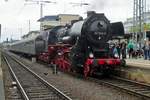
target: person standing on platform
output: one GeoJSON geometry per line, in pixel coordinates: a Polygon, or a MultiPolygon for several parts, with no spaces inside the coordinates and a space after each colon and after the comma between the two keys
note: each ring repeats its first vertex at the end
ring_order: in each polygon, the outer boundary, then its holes
{"type": "Polygon", "coordinates": [[[120,44],[117,44],[116,48],[118,53],[118,54],[120,60],[121,50],[120,44]]]}
{"type": "Polygon", "coordinates": [[[149,57],[149,51],[150,47],[148,41],[145,41],[143,48],[144,52],[144,58],[146,61],[149,57]]]}
{"type": "Polygon", "coordinates": [[[126,44],[127,43],[123,42],[121,47],[122,59],[126,59],[126,44]]]}
{"type": "Polygon", "coordinates": [[[118,55],[120,55],[118,53],[117,46],[115,44],[112,48],[113,56],[118,55]]]}
{"type": "Polygon", "coordinates": [[[150,61],[150,40],[149,42],[149,48],[148,53],[149,59],[150,61]]]}
{"type": "Polygon", "coordinates": [[[128,44],[127,49],[128,47],[129,58],[132,58],[133,50],[133,44],[131,40],[128,44]]]}

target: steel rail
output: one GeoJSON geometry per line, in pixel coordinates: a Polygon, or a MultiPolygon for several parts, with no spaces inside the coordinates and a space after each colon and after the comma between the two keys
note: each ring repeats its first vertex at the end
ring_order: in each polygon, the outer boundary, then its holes
{"type": "Polygon", "coordinates": [[[150,89],[150,84],[143,83],[131,80],[123,78],[116,76],[110,76],[113,78],[124,81],[134,83],[138,85],[145,86],[145,87],[149,87],[150,89]]]}
{"type": "Polygon", "coordinates": [[[5,56],[4,58],[5,60],[12,74],[12,75],[14,78],[17,84],[17,85],[19,88],[22,95],[25,100],[30,100],[22,86],[18,79],[16,75],[11,67],[10,63],[9,63],[7,58],[5,56]]]}
{"type": "MultiPolygon", "coordinates": [[[[140,89],[139,90],[139,92],[133,91],[135,90],[131,88],[133,87],[128,87],[128,84],[126,83],[126,85],[124,85],[120,86],[119,84],[111,83],[111,81],[113,82],[113,80],[106,81],[108,80],[105,80],[101,79],[101,80],[93,78],[89,77],[91,78],[88,78],[88,80],[96,81],[97,83],[105,85],[112,87],[113,87],[120,90],[125,91],[129,94],[131,94],[135,96],[141,97],[141,98],[149,100],[150,99],[150,95],[145,95],[145,94],[140,92],[140,89]]],[[[118,78],[116,79],[119,80],[126,82],[127,82],[128,82],[132,84],[139,85],[140,87],[140,85],[144,86],[148,88],[150,88],[148,85],[145,85],[141,83],[142,84],[138,84],[138,82],[135,82],[135,83],[132,81],[128,81],[125,79],[122,80],[118,78]]],[[[150,93],[150,89],[148,92],[150,93]]],[[[137,88],[138,90],[138,87],[136,87],[137,88]]]]}
{"type": "Polygon", "coordinates": [[[18,60],[16,58],[9,55],[10,57],[23,67],[28,71],[31,73],[33,74],[31,75],[33,75],[37,78],[44,84],[48,87],[54,89],[56,91],[55,94],[57,91],[57,94],[64,98],[66,100],[73,100],[71,98],[62,92],[54,86],[49,83],[40,76],[30,69],[24,64],[18,60]]]}

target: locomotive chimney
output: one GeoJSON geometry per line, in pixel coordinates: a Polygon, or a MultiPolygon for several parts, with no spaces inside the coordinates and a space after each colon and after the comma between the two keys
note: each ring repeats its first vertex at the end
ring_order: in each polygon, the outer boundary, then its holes
{"type": "Polygon", "coordinates": [[[88,17],[95,14],[95,11],[87,11],[87,17],[88,17]]]}

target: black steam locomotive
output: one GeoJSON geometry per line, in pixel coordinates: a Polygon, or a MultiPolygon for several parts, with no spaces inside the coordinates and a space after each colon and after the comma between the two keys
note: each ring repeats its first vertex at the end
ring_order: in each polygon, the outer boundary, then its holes
{"type": "MultiPolygon", "coordinates": [[[[61,48],[59,51],[61,52],[64,51],[61,56],[55,58],[55,62],[58,66],[64,69],[68,66],[70,66],[66,68],[72,69],[78,72],[83,72],[85,76],[90,75],[88,74],[93,74],[93,72],[99,72],[106,73],[114,69],[118,66],[121,65],[121,59],[119,59],[113,55],[112,56],[112,51],[110,50],[108,41],[112,39],[112,37],[117,36],[122,36],[124,35],[124,31],[123,24],[120,22],[114,23],[110,23],[110,21],[106,18],[104,14],[102,13],[99,14],[92,11],[87,13],[89,14],[85,20],[80,20],[74,23],[73,24],[72,26],[67,28],[65,27],[64,27],[58,28],[57,32],[55,32],[56,37],[58,37],[56,43],[60,43],[57,48],[61,48]],[[71,45],[71,48],[68,50],[67,48],[67,56],[65,56],[66,52],[65,54],[64,47],[66,51],[66,49],[63,45],[62,49],[61,47],[63,44],[67,44],[71,45]],[[62,67],[63,65],[67,65],[63,67],[62,67]],[[59,33],[58,31],[59,29],[59,33]],[[69,54],[68,52],[69,50],[69,54]],[[61,61],[60,59],[61,57],[61,61]]],[[[49,45],[51,49],[51,44],[49,44],[49,45]]],[[[59,53],[57,54],[61,54],[62,53],[59,53]]],[[[50,51],[52,50],[50,49],[49,49],[50,51]]]]}

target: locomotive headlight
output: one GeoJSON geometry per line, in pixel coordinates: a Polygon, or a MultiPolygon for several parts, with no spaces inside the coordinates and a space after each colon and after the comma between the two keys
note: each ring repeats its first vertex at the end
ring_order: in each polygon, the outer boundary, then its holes
{"type": "Polygon", "coordinates": [[[94,57],[93,53],[89,53],[89,58],[94,58],[94,57]]]}
{"type": "Polygon", "coordinates": [[[119,56],[116,52],[114,55],[115,58],[118,58],[119,56]]]}
{"type": "Polygon", "coordinates": [[[60,52],[58,52],[58,55],[61,56],[63,54],[60,52]]]}

